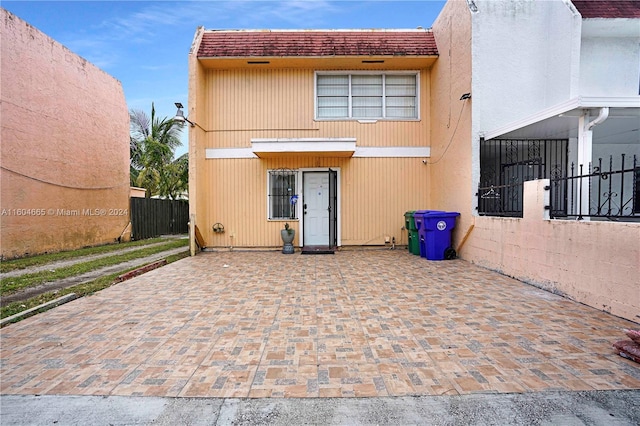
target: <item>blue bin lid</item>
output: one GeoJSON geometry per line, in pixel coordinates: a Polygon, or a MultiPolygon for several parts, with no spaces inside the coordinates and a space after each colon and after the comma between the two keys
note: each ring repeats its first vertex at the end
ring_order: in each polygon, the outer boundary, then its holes
{"type": "Polygon", "coordinates": [[[429,211],[428,216],[433,217],[455,217],[460,216],[460,213],[458,212],[435,211],[429,211]]]}
{"type": "Polygon", "coordinates": [[[445,211],[435,210],[416,210],[414,214],[415,215],[426,215],[446,213],[445,211]]]}

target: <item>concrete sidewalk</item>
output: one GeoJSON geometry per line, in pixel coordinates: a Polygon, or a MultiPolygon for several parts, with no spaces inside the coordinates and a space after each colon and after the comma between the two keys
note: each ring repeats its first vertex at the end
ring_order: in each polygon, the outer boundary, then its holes
{"type": "Polygon", "coordinates": [[[0,423],[4,426],[17,426],[53,424],[60,425],[154,425],[159,426],[190,425],[280,425],[284,426],[301,425],[493,425],[640,425],[640,391],[591,391],[587,392],[552,392],[517,394],[483,394],[456,396],[387,397],[383,398],[254,399],[128,397],[62,396],[1,396],[0,401],[0,423]]]}

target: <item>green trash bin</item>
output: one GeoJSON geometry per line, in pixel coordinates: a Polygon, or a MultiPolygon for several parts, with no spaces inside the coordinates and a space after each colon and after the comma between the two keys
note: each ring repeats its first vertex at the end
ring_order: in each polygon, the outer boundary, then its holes
{"type": "Polygon", "coordinates": [[[405,228],[408,234],[408,243],[407,247],[409,252],[415,255],[420,255],[420,243],[419,239],[418,230],[415,224],[414,215],[415,211],[407,211],[405,214],[405,228]]]}

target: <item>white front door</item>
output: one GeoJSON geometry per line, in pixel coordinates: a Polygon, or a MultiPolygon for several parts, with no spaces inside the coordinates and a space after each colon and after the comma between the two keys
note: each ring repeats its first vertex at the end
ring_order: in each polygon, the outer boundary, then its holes
{"type": "Polygon", "coordinates": [[[325,246],[329,244],[329,176],[327,172],[305,172],[303,175],[303,199],[304,245],[308,246],[319,245],[325,246]]]}

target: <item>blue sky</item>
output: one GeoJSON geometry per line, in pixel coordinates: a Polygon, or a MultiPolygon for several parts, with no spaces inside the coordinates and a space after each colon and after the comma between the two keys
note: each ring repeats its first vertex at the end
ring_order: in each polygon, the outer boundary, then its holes
{"type": "MultiPolygon", "coordinates": [[[[149,112],[153,101],[158,115],[171,117],[175,114],[174,101],[187,105],[187,87],[188,72],[187,57],[196,28],[203,25],[206,29],[326,29],[353,28],[430,28],[444,5],[445,1],[326,1],[322,0],[296,1],[57,1],[3,0],[1,6],[116,78],[122,83],[128,107],[149,112]]],[[[183,147],[178,149],[177,156],[187,151],[185,131],[183,147]]]]}

